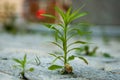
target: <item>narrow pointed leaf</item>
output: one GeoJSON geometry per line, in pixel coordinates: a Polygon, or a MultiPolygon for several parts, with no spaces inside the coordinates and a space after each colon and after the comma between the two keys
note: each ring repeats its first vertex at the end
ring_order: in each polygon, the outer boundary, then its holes
{"type": "Polygon", "coordinates": [[[73,55],[71,56],[69,56],[68,61],[74,60],[75,56],[73,55]]]}
{"type": "Polygon", "coordinates": [[[57,7],[55,7],[55,10],[59,13],[62,18],[61,22],[63,19],[64,24],[67,24],[67,18],[65,12],[61,9],[57,7]]]}
{"type": "Polygon", "coordinates": [[[68,45],[68,47],[75,44],[86,44],[88,42],[80,41],[76,41],[68,45]]]}
{"type": "Polygon", "coordinates": [[[53,65],[55,62],[56,61],[58,61],[56,60],[60,58],[58,57],[56,57],[52,62],[53,65]]]}
{"type": "Polygon", "coordinates": [[[50,42],[52,43],[62,49],[62,48],[59,44],[55,42],[50,42]]]}
{"type": "Polygon", "coordinates": [[[78,14],[71,19],[72,20],[74,20],[84,16],[88,14],[87,12],[83,12],[83,13],[78,14]]]}
{"type": "MultiPolygon", "coordinates": [[[[69,22],[71,22],[76,19],[79,18],[79,17],[77,17],[78,15],[80,10],[85,6],[84,4],[83,6],[75,11],[71,14],[70,17],[69,17],[70,19],[69,19],[69,22]]],[[[81,16],[80,17],[81,17],[81,16]]]]}
{"type": "Polygon", "coordinates": [[[51,66],[47,68],[50,70],[54,70],[63,68],[63,66],[55,65],[51,65],[51,66]]]}
{"type": "Polygon", "coordinates": [[[70,7],[66,13],[66,15],[68,18],[71,12],[72,8],[72,7],[70,7]]]}
{"type": "Polygon", "coordinates": [[[48,54],[52,55],[50,56],[57,57],[55,54],[51,53],[48,54]]]}
{"type": "Polygon", "coordinates": [[[69,18],[71,13],[72,7],[70,7],[66,13],[66,20],[68,24],[70,20],[70,18],[69,18]]]}
{"type": "Polygon", "coordinates": [[[80,29],[74,28],[70,30],[69,33],[73,32],[71,33],[76,32],[78,33],[76,34],[80,33],[78,34],[82,34],[82,31],[80,29]]]}
{"type": "Polygon", "coordinates": [[[63,28],[64,28],[64,24],[60,23],[58,25],[63,28]]]}
{"type": "Polygon", "coordinates": [[[83,36],[82,35],[90,34],[92,32],[88,31],[90,32],[86,31],[81,31],[80,29],[74,28],[70,30],[69,33],[70,34],[72,34],[74,31],[74,34],[79,35],[83,36]],[[75,32],[76,32],[76,33],[75,34],[75,32]]]}
{"type": "Polygon", "coordinates": [[[27,62],[26,57],[27,59],[27,55],[25,53],[23,62],[26,63],[27,62]]]}
{"type": "Polygon", "coordinates": [[[78,35],[74,34],[71,34],[67,39],[67,41],[76,36],[78,35]]]}
{"type": "Polygon", "coordinates": [[[55,10],[60,14],[64,21],[65,17],[65,12],[64,14],[63,10],[59,9],[61,8],[55,7],[55,10]]]}
{"type": "Polygon", "coordinates": [[[20,64],[21,64],[21,61],[19,59],[13,58],[14,61],[20,64]]]}
{"type": "Polygon", "coordinates": [[[30,68],[29,71],[32,72],[34,71],[34,68],[30,68]]]}
{"type": "Polygon", "coordinates": [[[40,14],[43,16],[51,18],[57,18],[55,16],[48,14],[40,14]]]}
{"type": "Polygon", "coordinates": [[[55,61],[59,59],[59,60],[64,61],[60,58],[62,57],[63,59],[63,56],[59,56],[55,58],[52,62],[53,65],[55,61]]]}
{"type": "Polygon", "coordinates": [[[58,58],[62,61],[64,60],[60,59],[64,57],[62,56],[58,56],[54,54],[50,53],[50,55],[56,58],[58,58]]]}
{"type": "Polygon", "coordinates": [[[57,35],[58,39],[60,39],[62,41],[65,39],[63,37],[58,35],[58,37],[57,35]]]}
{"type": "Polygon", "coordinates": [[[53,29],[57,32],[62,36],[62,33],[60,32],[61,31],[54,27],[51,28],[53,29]]]}
{"type": "Polygon", "coordinates": [[[50,27],[54,24],[43,23],[42,24],[48,28],[52,28],[50,27]]]}
{"type": "Polygon", "coordinates": [[[83,57],[77,57],[82,60],[87,64],[88,64],[88,61],[83,57]]]}
{"type": "Polygon", "coordinates": [[[66,52],[68,53],[74,50],[76,50],[81,49],[77,47],[75,48],[70,49],[66,52]]]}
{"type": "Polygon", "coordinates": [[[70,15],[70,19],[74,18],[79,12],[80,11],[80,7],[79,9],[75,11],[70,15]]]}

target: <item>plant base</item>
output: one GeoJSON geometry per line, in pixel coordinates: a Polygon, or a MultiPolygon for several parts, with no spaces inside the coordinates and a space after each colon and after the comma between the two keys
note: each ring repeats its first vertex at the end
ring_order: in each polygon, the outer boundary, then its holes
{"type": "Polygon", "coordinates": [[[20,75],[20,79],[25,80],[30,80],[24,75],[25,74],[21,72],[20,75]]]}
{"type": "Polygon", "coordinates": [[[64,68],[61,72],[61,74],[73,74],[73,71],[72,73],[73,69],[72,66],[71,66],[68,64],[66,64],[64,68]]]}
{"type": "Polygon", "coordinates": [[[67,71],[63,69],[61,72],[62,75],[69,74],[75,74],[72,72],[67,72],[67,71]]]}

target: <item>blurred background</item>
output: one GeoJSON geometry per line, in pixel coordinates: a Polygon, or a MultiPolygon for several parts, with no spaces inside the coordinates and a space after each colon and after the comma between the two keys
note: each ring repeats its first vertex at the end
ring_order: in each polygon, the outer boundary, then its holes
{"type": "Polygon", "coordinates": [[[13,31],[13,33],[16,33],[16,30],[31,30],[35,31],[44,30],[42,31],[46,30],[44,28],[40,26],[40,22],[43,22],[56,23],[56,20],[49,18],[46,19],[45,17],[38,16],[38,14],[47,13],[54,15],[58,17],[59,17],[57,13],[55,12],[54,7],[57,6],[58,6],[65,11],[71,6],[74,8],[72,9],[77,9],[84,5],[85,5],[82,9],[81,11],[87,11],[89,14],[81,19],[75,21],[79,22],[82,21],[88,22],[92,24],[92,27],[90,28],[93,32],[94,33],[93,36],[99,36],[103,35],[103,33],[108,36],[113,37],[120,37],[120,26],[119,28],[120,22],[120,9],[119,11],[120,5],[119,6],[120,1],[118,0],[0,0],[0,31],[2,30],[13,31]]]}
{"type": "MultiPolygon", "coordinates": [[[[12,75],[13,76],[17,78],[18,74],[16,74],[15,66],[13,67],[12,57],[13,58],[22,58],[25,54],[29,54],[28,57],[28,61],[30,64],[28,63],[28,67],[33,67],[38,68],[35,70],[35,77],[30,75],[34,74],[34,73],[27,74],[28,77],[34,78],[36,78],[32,80],[37,80],[36,75],[40,72],[36,72],[37,71],[41,71],[43,68],[42,74],[43,75],[37,77],[42,79],[47,72],[47,71],[43,72],[47,67],[46,64],[49,65],[49,61],[51,61],[52,60],[47,57],[42,57],[50,55],[47,53],[54,53],[59,55],[57,56],[61,56],[62,51],[55,45],[52,45],[50,42],[57,40],[55,32],[42,25],[43,21],[45,23],[57,23],[59,18],[60,20],[61,18],[55,10],[55,6],[57,6],[66,12],[71,5],[73,7],[73,11],[82,7],[81,11],[79,12],[88,12],[88,15],[85,16],[78,19],[71,23],[71,27],[76,27],[76,29],[80,29],[80,31],[76,31],[81,35],[79,37],[75,35],[75,36],[76,37],[71,39],[67,42],[70,43],[75,40],[85,41],[89,43],[87,44],[81,44],[73,45],[71,48],[77,49],[75,51],[71,52],[78,56],[85,56],[86,60],[88,57],[88,63],[89,61],[88,69],[91,69],[89,70],[85,70],[86,76],[82,76],[82,74],[80,74],[81,77],[85,79],[91,79],[96,77],[103,80],[104,76],[110,79],[115,79],[114,76],[117,78],[117,75],[120,75],[120,21],[120,0],[0,0],[0,76],[0,80],[10,80],[5,78],[12,78],[11,80],[13,80],[13,79],[12,75]],[[41,14],[49,14],[53,15],[57,17],[58,19],[52,19],[47,17],[42,16],[41,14]],[[98,71],[98,69],[103,70],[108,73],[94,75],[98,71]],[[40,68],[34,65],[37,64],[35,63],[40,64],[40,68]],[[97,69],[93,71],[95,69],[90,68],[89,67],[90,66],[97,69]],[[78,24],[76,23],[84,23],[84,25],[78,24]],[[91,73],[92,73],[89,78],[88,75],[91,73]],[[89,56],[93,56],[90,59],[89,56]],[[110,71],[110,75],[109,73],[108,71],[110,71]],[[95,76],[92,77],[91,75],[95,76]],[[55,37],[56,39],[53,38],[55,37]]],[[[61,77],[59,78],[63,80],[65,78],[67,79],[67,76],[63,76],[64,78],[61,77]]],[[[84,64],[83,63],[81,68],[84,69],[84,64]]],[[[72,34],[68,34],[69,37],[74,34],[70,33],[72,34]]],[[[46,77],[47,78],[52,77],[51,75],[46,77]]],[[[56,76],[53,80],[58,79],[56,76]]],[[[71,75],[68,78],[72,79],[71,75]]],[[[76,76],[73,77],[77,80],[76,76]]],[[[87,67],[85,64],[85,68],[87,68],[87,67]]],[[[18,73],[19,69],[18,68],[17,73],[18,73]]],[[[85,72],[81,71],[79,71],[83,73],[85,72]]],[[[14,79],[14,80],[18,80],[19,79],[14,79]]],[[[76,68],[75,73],[77,70],[76,68]]],[[[50,75],[51,73],[48,72],[50,75]]],[[[58,25],[57,28],[59,27],[58,25]]]]}
{"type": "MultiPolygon", "coordinates": [[[[57,23],[59,18],[60,20],[61,18],[55,10],[55,6],[57,6],[66,12],[67,11],[69,7],[73,6],[73,11],[77,9],[82,7],[81,11],[79,12],[88,12],[88,15],[87,15],[76,20],[70,24],[71,26],[81,30],[82,33],[83,30],[83,34],[81,33],[79,39],[78,36],[72,40],[77,39],[78,39],[87,41],[94,44],[78,45],[79,47],[80,45],[80,50],[75,50],[76,53],[85,55],[94,56],[97,54],[97,56],[111,57],[112,59],[111,55],[119,58],[120,46],[120,9],[119,11],[120,5],[119,6],[120,0],[0,0],[0,49],[1,53],[16,53],[20,52],[21,53],[25,53],[26,50],[31,53],[36,53],[46,55],[46,53],[48,53],[52,50],[57,50],[57,48],[53,45],[46,44],[50,41],[53,41],[55,36],[56,36],[55,33],[46,27],[41,24],[44,23],[57,23]],[[52,19],[47,17],[42,16],[41,14],[49,14],[53,15],[57,17],[58,19],[52,19]],[[77,23],[84,23],[83,25],[79,24],[77,23]]],[[[70,35],[72,34],[67,34],[70,35]]]]}

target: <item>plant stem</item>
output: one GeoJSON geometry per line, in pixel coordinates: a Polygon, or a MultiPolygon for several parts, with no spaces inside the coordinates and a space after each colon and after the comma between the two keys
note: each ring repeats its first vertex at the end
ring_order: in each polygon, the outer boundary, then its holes
{"type": "Polygon", "coordinates": [[[64,67],[66,65],[67,61],[67,25],[65,25],[64,28],[64,36],[63,45],[64,57],[64,67]]]}
{"type": "Polygon", "coordinates": [[[20,77],[24,80],[30,80],[25,76],[25,72],[24,71],[20,73],[22,77],[20,77]]]}

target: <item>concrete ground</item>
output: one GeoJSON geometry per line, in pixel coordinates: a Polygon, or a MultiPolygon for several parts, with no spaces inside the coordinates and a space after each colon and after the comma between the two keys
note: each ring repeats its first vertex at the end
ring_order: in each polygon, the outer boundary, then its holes
{"type": "MultiPolygon", "coordinates": [[[[26,75],[30,80],[120,80],[120,41],[113,38],[111,38],[108,45],[105,45],[101,39],[102,38],[96,37],[98,38],[93,38],[91,42],[95,43],[90,45],[93,46],[91,47],[97,46],[99,47],[97,53],[98,56],[96,57],[83,56],[88,60],[89,64],[87,66],[83,61],[76,59],[70,63],[73,66],[74,70],[74,74],[72,75],[61,75],[56,71],[51,71],[46,68],[50,65],[50,63],[53,59],[53,57],[50,57],[48,53],[52,52],[56,50],[60,50],[58,48],[50,43],[48,43],[54,39],[50,36],[45,36],[38,34],[26,34],[22,35],[20,34],[16,35],[12,35],[5,33],[0,33],[0,80],[20,80],[18,76],[19,74],[20,69],[17,69],[12,66],[16,64],[12,59],[15,58],[23,58],[24,54],[27,54],[27,58],[29,62],[27,68],[30,67],[34,67],[35,70],[32,72],[27,72],[26,75]],[[107,58],[100,56],[100,54],[105,52],[108,53],[114,58],[107,58]],[[37,56],[40,57],[41,64],[40,65],[36,65],[35,61],[35,57],[37,56]]],[[[56,64],[63,64],[59,61],[57,61],[56,64]]]]}

